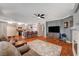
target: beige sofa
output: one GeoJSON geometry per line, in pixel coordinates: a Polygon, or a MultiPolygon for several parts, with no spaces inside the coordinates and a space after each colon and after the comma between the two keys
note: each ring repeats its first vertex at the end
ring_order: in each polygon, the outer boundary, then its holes
{"type": "Polygon", "coordinates": [[[0,56],[20,56],[21,55],[19,51],[10,43],[6,41],[1,41],[0,44],[0,56]]]}
{"type": "Polygon", "coordinates": [[[36,53],[36,52],[31,49],[29,51],[23,54],[23,56],[40,56],[40,55],[36,53]]]}
{"type": "Polygon", "coordinates": [[[10,43],[11,42],[4,41],[0,41],[0,56],[39,56],[36,52],[30,49],[26,44],[22,46],[17,48],[10,43]]]}
{"type": "Polygon", "coordinates": [[[29,48],[30,47],[26,44],[24,44],[24,45],[17,48],[17,49],[21,54],[23,56],[38,56],[40,55],[36,53],[36,52],[29,48]]]}

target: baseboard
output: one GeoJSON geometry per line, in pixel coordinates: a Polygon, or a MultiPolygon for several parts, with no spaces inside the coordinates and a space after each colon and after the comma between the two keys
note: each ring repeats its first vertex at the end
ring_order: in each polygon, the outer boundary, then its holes
{"type": "Polygon", "coordinates": [[[72,43],[72,42],[67,40],[66,42],[68,43],[72,43]]]}

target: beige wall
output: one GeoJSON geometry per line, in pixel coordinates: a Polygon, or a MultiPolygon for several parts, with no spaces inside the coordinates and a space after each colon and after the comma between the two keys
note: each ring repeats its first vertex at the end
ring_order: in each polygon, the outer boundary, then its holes
{"type": "Polygon", "coordinates": [[[13,36],[17,35],[17,31],[16,30],[17,27],[14,25],[9,25],[8,23],[7,28],[7,36],[13,36]]]}
{"type": "MultiPolygon", "coordinates": [[[[14,36],[18,34],[17,30],[16,30],[18,26],[18,25],[11,24],[7,24],[7,36],[14,36]]],[[[44,27],[43,29],[44,25],[45,24],[40,24],[40,22],[37,26],[38,36],[43,36],[44,34],[44,27]]],[[[26,31],[33,31],[33,29],[30,29],[30,25],[24,26],[26,25],[20,25],[24,28],[22,29],[26,29],[26,31]]]]}
{"type": "Polygon", "coordinates": [[[6,28],[7,26],[5,22],[1,22],[0,20],[0,36],[5,35],[6,37],[7,31],[6,33],[7,29],[6,28]]]}
{"type": "Polygon", "coordinates": [[[44,36],[44,34],[43,29],[44,31],[43,27],[44,25],[39,23],[37,26],[38,36],[44,36]]]}

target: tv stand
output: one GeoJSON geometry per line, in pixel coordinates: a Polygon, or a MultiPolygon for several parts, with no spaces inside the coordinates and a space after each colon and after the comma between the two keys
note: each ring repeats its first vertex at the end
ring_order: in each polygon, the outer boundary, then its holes
{"type": "Polygon", "coordinates": [[[60,34],[58,33],[49,32],[47,35],[48,38],[59,38],[60,34]]]}

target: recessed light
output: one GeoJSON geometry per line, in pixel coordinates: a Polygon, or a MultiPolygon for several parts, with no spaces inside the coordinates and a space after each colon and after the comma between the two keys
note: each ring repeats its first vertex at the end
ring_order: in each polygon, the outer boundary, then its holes
{"type": "Polygon", "coordinates": [[[22,23],[17,23],[18,25],[22,25],[22,23]]]}
{"type": "Polygon", "coordinates": [[[39,16],[38,18],[40,18],[39,16]]]}
{"type": "Polygon", "coordinates": [[[13,24],[15,22],[8,21],[9,24],[13,24]]]}
{"type": "Polygon", "coordinates": [[[24,25],[27,26],[27,24],[24,25]]]}

